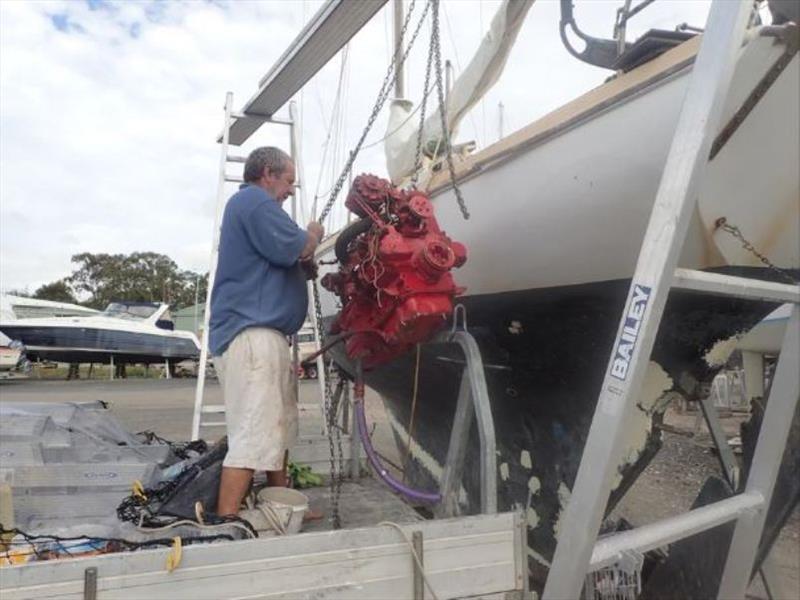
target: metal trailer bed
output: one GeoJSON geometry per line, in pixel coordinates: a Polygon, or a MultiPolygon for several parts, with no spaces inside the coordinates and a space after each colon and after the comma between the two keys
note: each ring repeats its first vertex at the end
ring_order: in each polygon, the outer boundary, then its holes
{"type": "Polygon", "coordinates": [[[526,598],[525,521],[520,513],[505,513],[412,523],[399,526],[405,534],[388,525],[186,547],[179,565],[172,573],[165,567],[171,548],[37,563],[3,568],[0,595],[4,600],[44,598],[57,599],[94,599],[190,598],[194,600],[228,598],[277,598],[356,599],[433,597],[427,589],[423,595],[422,575],[412,558],[411,543],[416,545],[427,578],[438,598],[526,598]]]}

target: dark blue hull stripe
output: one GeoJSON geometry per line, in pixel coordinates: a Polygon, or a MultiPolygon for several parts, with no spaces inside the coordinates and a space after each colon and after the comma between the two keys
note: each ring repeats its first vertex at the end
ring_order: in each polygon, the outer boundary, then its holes
{"type": "Polygon", "coordinates": [[[110,354],[121,360],[143,362],[157,362],[165,359],[176,360],[195,358],[199,355],[199,348],[190,340],[154,334],[77,327],[21,326],[3,325],[3,333],[13,340],[20,340],[25,346],[29,357],[68,362],[85,362],[107,360],[110,354]]]}

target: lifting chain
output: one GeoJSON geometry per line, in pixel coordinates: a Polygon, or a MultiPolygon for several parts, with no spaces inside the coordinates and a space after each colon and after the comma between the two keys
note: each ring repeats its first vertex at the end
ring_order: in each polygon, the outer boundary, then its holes
{"type": "Polygon", "coordinates": [[[464,219],[469,219],[470,216],[460,189],[456,182],[455,171],[452,154],[452,146],[447,124],[441,55],[439,12],[439,6],[440,0],[430,0],[433,6],[432,18],[430,52],[433,56],[435,63],[437,96],[439,104],[439,111],[441,120],[442,142],[445,148],[447,165],[453,190],[461,212],[464,219]]]}
{"type": "MultiPolygon", "coordinates": [[[[420,167],[425,106],[430,86],[430,74],[434,63],[436,72],[436,86],[442,130],[442,137],[451,180],[458,204],[465,219],[470,218],[461,192],[456,183],[450,139],[446,121],[440,39],[439,0],[428,0],[421,14],[409,41],[399,60],[400,64],[404,63],[419,34],[428,12],[432,9],[431,34],[426,73],[420,129],[418,134],[415,165],[420,167]]],[[[324,408],[327,425],[330,456],[330,474],[331,516],[334,529],[340,529],[339,501],[344,473],[344,461],[340,428],[337,423],[338,407],[345,382],[341,375],[335,395],[332,391],[331,372],[323,354],[324,398],[324,408]]],[[[331,211],[366,138],[390,93],[397,64],[397,55],[394,54],[365,127],[330,193],[330,197],[320,212],[318,221],[323,222],[331,211]]],[[[316,334],[321,347],[325,345],[325,339],[318,282],[315,278],[312,283],[313,298],[316,321],[316,334]]],[[[416,0],[411,0],[398,40],[402,40],[408,30],[416,0]]],[[[415,168],[414,184],[417,179],[415,168]]]]}
{"type": "MultiPolygon", "coordinates": [[[[336,401],[332,392],[331,371],[328,367],[328,361],[323,353],[322,358],[322,371],[318,376],[324,377],[324,409],[329,449],[330,473],[329,483],[330,487],[331,517],[333,529],[341,529],[341,523],[339,508],[339,500],[344,474],[344,462],[340,427],[336,423],[336,418],[338,411],[338,400],[341,396],[341,390],[337,390],[336,401]]],[[[315,278],[312,283],[317,337],[321,347],[325,345],[320,297],[317,280],[315,278]]],[[[340,376],[338,385],[343,387],[345,383],[344,379],[340,376]]]]}
{"type": "Polygon", "coordinates": [[[430,89],[430,76],[434,63],[436,75],[435,84],[441,122],[441,139],[437,142],[437,147],[444,146],[445,153],[450,179],[462,215],[466,220],[470,217],[461,191],[456,180],[452,152],[452,148],[447,121],[441,56],[439,10],[439,0],[430,0],[430,4],[433,8],[430,38],[422,103],[420,109],[420,123],[417,135],[414,172],[410,181],[415,188],[422,165],[422,152],[426,107],[426,103],[430,89]]]}
{"type": "MultiPolygon", "coordinates": [[[[415,189],[416,187],[420,171],[422,167],[422,145],[426,112],[426,108],[428,97],[430,90],[430,76],[432,68],[433,58],[433,54],[429,47],[425,76],[423,94],[420,106],[420,121],[417,134],[414,169],[411,180],[411,184],[415,189]]],[[[431,32],[431,40],[433,40],[433,32],[431,32]]]]}
{"type": "Polygon", "coordinates": [[[721,217],[715,221],[715,229],[721,229],[740,241],[743,248],[755,256],[762,263],[771,270],[779,275],[785,280],[793,284],[798,284],[800,282],[787,271],[777,266],[773,263],[763,254],[757,250],[753,244],[746,239],[738,227],[727,223],[726,217],[721,217]]]}
{"type": "MultiPolygon", "coordinates": [[[[339,511],[339,501],[344,474],[344,462],[340,427],[336,423],[340,393],[336,393],[336,400],[332,391],[331,372],[323,354],[323,368],[320,376],[324,376],[324,409],[327,426],[330,457],[330,474],[331,518],[334,529],[338,529],[342,526],[339,511]]],[[[331,191],[330,196],[319,215],[318,222],[323,222],[332,208],[345,182],[362,145],[379,114],[392,88],[392,81],[397,66],[395,53],[390,64],[364,131],[345,165],[342,172],[331,191]]],[[[318,282],[315,278],[312,283],[312,289],[316,323],[316,334],[321,347],[325,345],[325,338],[318,282]]],[[[421,15],[407,46],[400,59],[400,64],[405,61],[420,31],[431,5],[428,1],[421,15]]],[[[414,10],[415,0],[411,0],[401,31],[399,39],[404,39],[414,10]]],[[[344,379],[340,377],[340,385],[345,386],[344,379]]]]}
{"type": "MultiPolygon", "coordinates": [[[[331,520],[334,529],[342,528],[339,510],[339,502],[344,473],[344,462],[341,435],[341,429],[337,426],[336,419],[341,390],[337,389],[336,400],[332,391],[331,371],[323,353],[323,367],[320,376],[324,376],[324,410],[328,433],[330,469],[331,520]]],[[[318,222],[323,222],[332,208],[345,182],[357,155],[368,133],[373,125],[389,94],[396,65],[396,55],[394,55],[382,84],[375,104],[366,126],[355,148],[352,152],[343,170],[331,191],[330,196],[319,215],[318,222]]],[[[315,278],[312,283],[312,291],[316,321],[316,334],[321,348],[325,344],[325,338],[318,282],[315,278]]],[[[424,22],[429,5],[426,5],[408,45],[401,58],[401,62],[404,62],[424,22]]],[[[408,28],[416,0],[412,0],[402,27],[399,40],[403,38],[408,28]]],[[[344,379],[340,376],[339,386],[345,386],[344,379]]]]}
{"type": "MultiPolygon", "coordinates": [[[[350,155],[338,179],[332,189],[328,200],[320,213],[318,221],[323,222],[333,207],[340,191],[346,181],[354,163],[368,134],[371,129],[391,91],[396,65],[396,53],[390,64],[365,128],[350,155]]],[[[400,59],[400,64],[404,63],[417,38],[431,5],[432,0],[426,4],[407,46],[400,59]]],[[[411,1],[398,39],[404,39],[414,8],[415,0],[411,1]]]]}

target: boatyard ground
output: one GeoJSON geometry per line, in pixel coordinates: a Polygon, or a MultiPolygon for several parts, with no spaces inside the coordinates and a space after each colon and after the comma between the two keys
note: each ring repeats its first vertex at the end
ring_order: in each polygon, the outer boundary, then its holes
{"type": "MultiPolygon", "coordinates": [[[[195,384],[195,379],[149,380],[143,379],[62,381],[27,379],[0,381],[0,402],[60,402],[105,401],[127,429],[134,432],[150,430],[169,440],[187,440],[190,436],[195,384]]],[[[663,431],[664,446],[656,458],[637,481],[615,512],[635,524],[641,524],[688,510],[706,476],[719,473],[719,464],[712,450],[711,440],[704,428],[692,437],[695,427],[695,412],[682,414],[670,409],[664,419],[670,431],[663,431]]],[[[782,589],[781,598],[800,599],[800,512],[796,509],[780,536],[773,551],[782,589]]],[[[373,393],[367,393],[367,418],[373,431],[373,441],[379,452],[396,465],[401,461],[379,397],[373,393]]],[[[318,408],[319,387],[316,381],[305,381],[300,384],[300,406],[312,411],[318,408]]],[[[738,428],[745,415],[735,413],[723,417],[723,425],[729,438],[738,435],[738,428]]],[[[221,393],[217,380],[207,382],[206,403],[215,404],[221,401],[221,393]]],[[[752,598],[767,598],[762,586],[757,581],[750,590],[752,598]]]]}

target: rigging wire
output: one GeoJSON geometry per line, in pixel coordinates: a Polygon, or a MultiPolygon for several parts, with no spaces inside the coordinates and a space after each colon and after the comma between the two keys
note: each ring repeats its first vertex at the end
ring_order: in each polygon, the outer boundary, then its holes
{"type": "MultiPolygon", "coordinates": [[[[352,167],[353,162],[360,151],[364,141],[375,121],[389,94],[391,82],[395,69],[395,61],[393,58],[380,89],[366,126],[362,132],[342,172],[339,176],[330,196],[322,210],[320,217],[324,219],[330,211],[336,201],[339,192],[352,167]]],[[[405,50],[400,58],[400,63],[405,61],[418,35],[432,4],[438,0],[432,0],[425,5],[405,50]]],[[[401,32],[405,33],[408,28],[413,10],[414,0],[411,1],[401,32]]]]}
{"type": "MultiPolygon", "coordinates": [[[[459,76],[463,71],[457,47],[455,43],[454,38],[446,6],[444,3],[442,6],[450,44],[453,50],[459,76]]],[[[480,134],[473,111],[469,111],[469,118],[476,138],[480,138],[480,134]]],[[[483,32],[482,16],[481,15],[480,24],[480,31],[483,32]]],[[[485,148],[485,135],[484,138],[481,142],[481,146],[485,148]]]]}
{"type": "MultiPolygon", "coordinates": [[[[482,128],[481,143],[482,147],[486,147],[486,120],[485,99],[485,95],[486,94],[482,95],[480,100],[482,117],[482,128]]],[[[483,13],[483,0],[479,0],[479,19],[480,35],[483,35],[484,30],[483,13]]]]}
{"type": "MultiPolygon", "coordinates": [[[[322,179],[326,169],[328,153],[334,133],[335,124],[342,105],[341,100],[345,69],[348,62],[349,50],[349,43],[343,47],[342,51],[336,95],[332,106],[328,124],[326,137],[323,143],[324,147],[311,209],[311,218],[315,220],[317,212],[317,201],[321,197],[320,190],[322,179]]],[[[321,106],[321,99],[318,94],[318,98],[321,106]]]]}
{"type": "MultiPolygon", "coordinates": [[[[347,106],[350,76],[350,64],[348,61],[343,70],[342,92],[340,100],[337,122],[333,144],[334,153],[331,162],[331,184],[335,181],[339,169],[346,151],[346,122],[347,112],[344,108],[347,106]]],[[[338,211],[332,212],[329,220],[331,232],[335,229],[337,218],[341,216],[341,205],[338,211]]]]}

